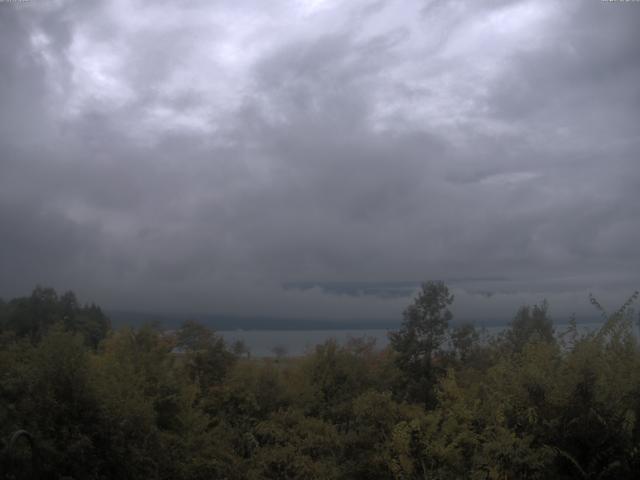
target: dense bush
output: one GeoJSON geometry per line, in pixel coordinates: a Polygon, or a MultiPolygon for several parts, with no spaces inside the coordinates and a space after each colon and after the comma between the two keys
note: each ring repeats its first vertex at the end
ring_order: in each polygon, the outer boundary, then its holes
{"type": "Polygon", "coordinates": [[[402,327],[391,336],[391,346],[382,352],[366,339],[354,339],[344,346],[330,340],[301,358],[248,358],[204,326],[189,321],[177,332],[164,332],[151,326],[110,330],[107,319],[97,306],[80,307],[72,294],[57,295],[53,290],[37,288],[31,296],[0,304],[0,439],[2,478],[101,479],[435,479],[576,478],[631,479],[640,471],[640,348],[633,330],[630,302],[606,319],[599,331],[580,336],[575,325],[566,332],[554,332],[546,305],[520,308],[506,332],[494,339],[481,338],[472,326],[449,328],[451,297],[443,284],[429,283],[406,310],[402,327]]]}

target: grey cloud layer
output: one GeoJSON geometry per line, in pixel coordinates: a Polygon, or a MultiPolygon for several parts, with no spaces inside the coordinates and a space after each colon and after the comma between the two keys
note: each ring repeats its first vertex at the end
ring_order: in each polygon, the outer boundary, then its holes
{"type": "Polygon", "coordinates": [[[0,5],[0,226],[0,291],[3,297],[23,293],[39,282],[70,289],[113,307],[323,317],[394,317],[408,301],[379,285],[409,285],[428,278],[450,279],[460,299],[459,311],[466,316],[501,314],[521,301],[556,300],[561,310],[593,289],[614,302],[640,285],[639,131],[640,95],[640,7],[602,2],[325,2],[284,1],[235,4],[194,2],[186,9],[177,2],[36,2],[0,5]],[[321,288],[344,283],[349,289],[321,288]]]}

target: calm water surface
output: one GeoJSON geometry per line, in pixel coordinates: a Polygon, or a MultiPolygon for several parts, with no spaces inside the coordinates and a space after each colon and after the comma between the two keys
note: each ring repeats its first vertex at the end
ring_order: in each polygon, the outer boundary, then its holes
{"type": "MultiPolygon", "coordinates": [[[[239,340],[244,341],[253,356],[272,356],[276,347],[283,348],[286,356],[298,356],[313,350],[315,346],[324,342],[329,339],[334,339],[340,344],[346,343],[349,338],[359,338],[366,337],[375,339],[377,348],[385,348],[389,342],[387,334],[392,330],[382,329],[358,329],[354,330],[248,330],[218,331],[229,344],[239,340]]],[[[603,325],[599,323],[590,323],[577,326],[581,332],[593,331],[603,325]]],[[[504,326],[485,327],[486,334],[495,335],[504,330],[504,326]]],[[[557,332],[563,332],[568,328],[568,324],[556,324],[554,327],[557,332]]]]}

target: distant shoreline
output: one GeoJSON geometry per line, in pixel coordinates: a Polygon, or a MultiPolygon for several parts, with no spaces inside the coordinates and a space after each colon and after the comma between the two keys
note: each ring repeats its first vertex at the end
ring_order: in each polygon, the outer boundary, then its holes
{"type": "MultiPolygon", "coordinates": [[[[172,329],[178,328],[185,320],[195,320],[217,331],[317,331],[340,330],[344,331],[353,330],[394,330],[399,328],[402,320],[371,320],[361,319],[325,320],[298,318],[293,319],[269,317],[238,317],[227,315],[178,313],[174,314],[135,312],[112,310],[106,312],[115,327],[131,326],[136,327],[146,324],[158,323],[161,328],[172,329]]],[[[504,318],[488,320],[477,320],[461,318],[452,320],[451,325],[473,324],[477,328],[487,328],[506,327],[512,318],[504,318]]],[[[590,324],[601,322],[601,318],[596,315],[577,319],[577,325],[590,324]]],[[[567,325],[569,318],[555,320],[554,325],[567,325]]]]}

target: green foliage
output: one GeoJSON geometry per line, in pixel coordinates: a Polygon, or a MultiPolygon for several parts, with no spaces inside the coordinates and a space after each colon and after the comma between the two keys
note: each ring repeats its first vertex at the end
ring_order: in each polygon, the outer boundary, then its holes
{"type": "Polygon", "coordinates": [[[540,306],[536,305],[532,307],[528,305],[522,306],[518,311],[511,323],[509,328],[506,332],[505,338],[510,348],[515,351],[521,351],[528,342],[533,341],[541,341],[553,343],[555,340],[552,320],[549,316],[548,311],[548,304],[545,299],[540,306]]]}
{"type": "Polygon", "coordinates": [[[259,447],[251,460],[251,467],[248,475],[248,479],[315,479],[319,480],[340,478],[338,459],[340,440],[338,432],[332,424],[317,418],[306,416],[299,410],[290,409],[274,413],[268,420],[256,425],[256,437],[259,447]]]}
{"type": "Polygon", "coordinates": [[[545,305],[521,308],[503,337],[484,339],[471,325],[449,328],[451,296],[443,284],[430,283],[406,311],[402,330],[392,335],[392,347],[382,351],[369,339],[351,339],[345,346],[329,340],[304,357],[245,358],[245,348],[229,349],[221,338],[206,327],[190,321],[175,333],[148,326],[103,332],[87,325],[101,325],[99,307],[79,307],[73,294],[58,296],[52,290],[37,288],[32,296],[0,304],[0,478],[87,479],[329,479],[381,480],[394,479],[574,479],[636,479],[640,466],[640,347],[632,330],[634,296],[609,316],[594,298],[592,302],[605,316],[601,330],[581,336],[575,322],[558,343],[545,305]]]}
{"type": "Polygon", "coordinates": [[[9,332],[18,337],[28,339],[34,343],[39,342],[55,324],[62,324],[65,330],[81,334],[85,343],[95,349],[106,336],[110,327],[110,322],[99,307],[94,304],[80,306],[73,292],[67,292],[60,296],[51,288],[45,288],[37,286],[29,297],[16,298],[7,303],[0,302],[0,331],[9,332]]]}
{"type": "Polygon", "coordinates": [[[451,332],[451,346],[458,360],[460,360],[463,364],[467,362],[479,340],[479,334],[473,324],[464,324],[459,326],[454,327],[451,332]]]}
{"type": "Polygon", "coordinates": [[[434,388],[443,369],[438,364],[435,357],[439,352],[445,337],[449,322],[453,318],[449,307],[455,299],[443,282],[427,282],[422,285],[421,291],[414,301],[403,313],[403,322],[400,331],[390,333],[389,338],[393,349],[396,353],[396,363],[403,375],[402,380],[402,389],[405,393],[407,399],[424,403],[426,407],[432,407],[435,403],[434,388]]]}
{"type": "Polygon", "coordinates": [[[229,351],[222,337],[217,335],[206,327],[193,321],[186,321],[178,332],[176,346],[182,353],[184,357],[184,365],[191,380],[197,383],[203,392],[212,386],[219,384],[233,365],[237,358],[235,354],[229,351]]]}

